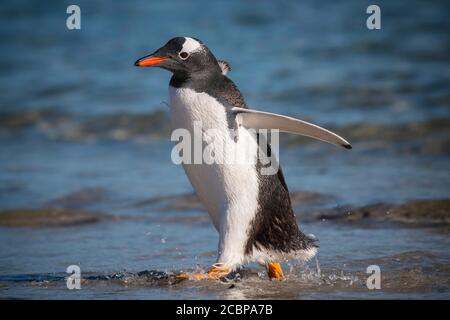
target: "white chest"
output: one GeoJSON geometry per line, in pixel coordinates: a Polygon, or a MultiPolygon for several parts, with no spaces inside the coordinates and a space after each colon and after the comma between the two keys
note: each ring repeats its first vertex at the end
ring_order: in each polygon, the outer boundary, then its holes
{"type": "MultiPolygon", "coordinates": [[[[193,135],[200,125],[203,144],[214,150],[215,158],[222,160],[211,163],[206,163],[203,158],[201,163],[189,164],[183,164],[186,173],[198,196],[207,209],[215,226],[219,231],[224,228],[227,223],[244,223],[251,220],[257,210],[258,182],[255,166],[257,151],[257,145],[253,136],[244,128],[239,128],[237,142],[230,132],[225,108],[215,99],[205,93],[198,93],[191,89],[169,87],[171,120],[172,129],[185,128],[193,135]]],[[[194,144],[196,139],[192,138],[194,144]]]]}

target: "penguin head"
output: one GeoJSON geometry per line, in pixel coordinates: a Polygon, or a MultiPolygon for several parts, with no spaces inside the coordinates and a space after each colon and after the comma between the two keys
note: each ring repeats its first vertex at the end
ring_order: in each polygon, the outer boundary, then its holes
{"type": "Polygon", "coordinates": [[[167,70],[173,73],[177,77],[192,77],[213,72],[221,72],[221,69],[217,60],[207,47],[198,39],[187,37],[177,37],[170,40],[162,47],[151,54],[139,59],[135,62],[135,66],[144,67],[159,67],[167,70]]]}

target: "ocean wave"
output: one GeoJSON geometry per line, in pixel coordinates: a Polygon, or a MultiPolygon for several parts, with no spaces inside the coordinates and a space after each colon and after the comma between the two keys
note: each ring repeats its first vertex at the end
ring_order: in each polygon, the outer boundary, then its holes
{"type": "Polygon", "coordinates": [[[168,114],[161,110],[149,113],[135,114],[137,113],[118,113],[85,117],[75,115],[46,109],[20,112],[4,112],[0,114],[0,132],[7,135],[24,133],[23,132],[30,129],[51,139],[78,140],[108,139],[122,141],[122,140],[139,139],[149,140],[167,135],[169,131],[169,127],[168,114]]]}
{"type": "MultiPolygon", "coordinates": [[[[163,110],[147,113],[116,113],[86,117],[44,109],[31,111],[17,112],[0,112],[0,135],[4,137],[16,136],[28,132],[40,134],[49,139],[57,139],[73,141],[108,140],[119,141],[136,141],[146,143],[158,141],[162,139],[167,140],[170,135],[169,113],[163,110]]],[[[354,123],[341,126],[325,126],[341,135],[356,145],[358,150],[365,151],[373,151],[391,149],[398,153],[413,154],[450,155],[450,117],[434,118],[418,122],[393,124],[375,123],[354,123]]],[[[283,134],[281,142],[284,146],[295,147],[312,143],[315,140],[293,135],[283,134]]]]}

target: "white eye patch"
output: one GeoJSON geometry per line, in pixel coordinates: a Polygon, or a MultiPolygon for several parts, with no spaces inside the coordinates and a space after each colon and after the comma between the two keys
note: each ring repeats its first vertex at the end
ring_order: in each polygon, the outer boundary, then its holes
{"type": "Polygon", "coordinates": [[[182,52],[186,52],[190,54],[191,54],[196,51],[201,50],[202,46],[198,41],[194,39],[189,37],[185,37],[185,42],[184,42],[181,50],[180,53],[182,52]]]}

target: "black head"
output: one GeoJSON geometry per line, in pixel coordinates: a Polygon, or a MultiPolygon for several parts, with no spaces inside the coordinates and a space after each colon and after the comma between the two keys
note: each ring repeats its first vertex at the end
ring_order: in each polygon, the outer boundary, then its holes
{"type": "Polygon", "coordinates": [[[157,50],[153,53],[140,59],[135,62],[135,66],[144,67],[159,67],[172,72],[177,77],[194,77],[197,75],[219,72],[220,74],[221,70],[220,67],[215,57],[201,41],[190,37],[176,37],[167,42],[164,46],[157,50]]]}

